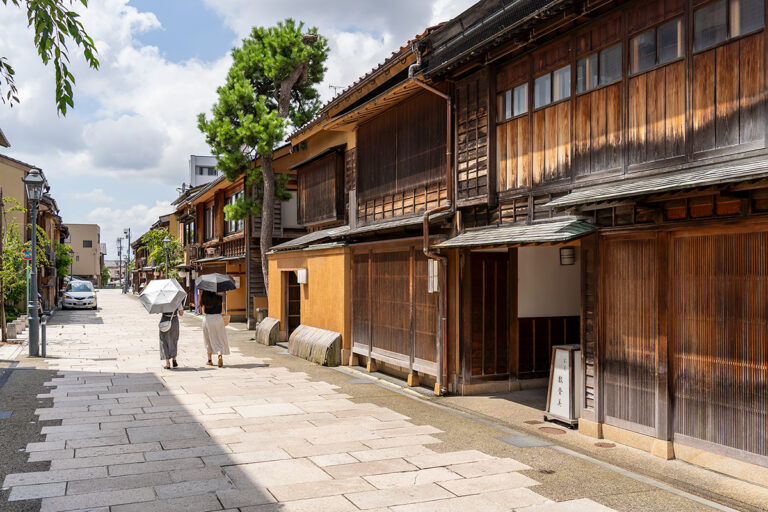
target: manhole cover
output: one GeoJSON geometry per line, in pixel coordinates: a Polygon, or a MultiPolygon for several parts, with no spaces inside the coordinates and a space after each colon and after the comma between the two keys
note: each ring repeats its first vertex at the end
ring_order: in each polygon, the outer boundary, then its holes
{"type": "Polygon", "coordinates": [[[554,470],[544,469],[538,471],[542,474],[554,474],[555,472],[554,470]]]}
{"type": "Polygon", "coordinates": [[[614,443],[602,442],[599,442],[595,443],[595,446],[603,448],[612,448],[616,446],[614,443]]]}
{"type": "Polygon", "coordinates": [[[556,428],[548,427],[540,427],[539,430],[543,432],[548,434],[559,435],[565,434],[565,431],[556,428]]]}
{"type": "Polygon", "coordinates": [[[543,422],[542,421],[534,420],[527,420],[529,421],[524,421],[525,424],[534,425],[543,424],[543,422]]]}

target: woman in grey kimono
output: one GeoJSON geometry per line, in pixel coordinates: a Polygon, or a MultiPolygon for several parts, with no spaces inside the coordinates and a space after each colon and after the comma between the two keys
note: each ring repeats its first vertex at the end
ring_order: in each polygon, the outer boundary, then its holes
{"type": "Polygon", "coordinates": [[[161,359],[165,359],[166,362],[165,369],[169,369],[179,367],[176,360],[177,354],[177,347],[179,336],[179,317],[183,315],[183,309],[179,308],[175,313],[163,313],[161,317],[161,322],[170,321],[171,323],[170,329],[164,332],[161,329],[159,333],[160,345],[160,353],[161,359]]]}

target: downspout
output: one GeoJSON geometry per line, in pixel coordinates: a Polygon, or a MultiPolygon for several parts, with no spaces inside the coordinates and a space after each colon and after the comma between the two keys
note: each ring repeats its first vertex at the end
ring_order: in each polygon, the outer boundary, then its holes
{"type": "Polygon", "coordinates": [[[452,171],[452,100],[451,96],[427,84],[414,76],[416,71],[421,69],[422,59],[415,40],[411,45],[411,49],[416,56],[417,62],[408,67],[408,76],[413,82],[426,90],[443,98],[446,102],[446,180],[448,191],[449,204],[425,211],[423,217],[423,251],[426,257],[439,262],[439,288],[437,334],[437,346],[438,364],[437,381],[434,392],[438,396],[444,394],[446,390],[444,383],[444,356],[446,329],[445,307],[446,291],[447,257],[439,254],[430,247],[429,236],[429,220],[431,215],[447,211],[455,212],[456,199],[455,194],[456,188],[452,171]]]}

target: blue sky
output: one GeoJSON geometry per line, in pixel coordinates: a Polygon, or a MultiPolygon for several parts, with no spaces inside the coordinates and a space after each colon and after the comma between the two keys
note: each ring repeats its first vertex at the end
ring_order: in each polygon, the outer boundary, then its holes
{"type": "Polygon", "coordinates": [[[21,103],[12,108],[0,104],[0,126],[13,146],[1,152],[44,169],[65,223],[98,223],[111,258],[115,256],[116,238],[129,226],[135,235],[143,233],[160,215],[169,213],[181,183],[188,180],[188,155],[210,153],[195,123],[199,112],[209,112],[230,65],[229,51],[256,25],[268,26],[288,17],[300,19],[327,37],[331,48],[325,81],[317,87],[324,99],[330,99],[333,92],[329,85],[347,86],[425,28],[455,15],[472,4],[473,0],[390,0],[386,2],[359,0],[336,0],[327,3],[314,0],[99,0],[90,2],[81,19],[87,31],[95,40],[101,65],[98,71],[90,70],[73,49],[71,69],[76,77],[74,107],[65,118],[55,114],[53,70],[40,64],[33,45],[33,36],[22,9],[12,6],[0,7],[0,53],[14,65],[21,103]]]}
{"type": "Polygon", "coordinates": [[[131,0],[127,3],[142,11],[154,12],[163,27],[137,35],[137,40],[146,45],[157,46],[164,57],[171,61],[179,62],[194,58],[199,60],[208,61],[216,60],[229,51],[237,40],[237,34],[223,22],[216,12],[209,8],[200,0],[131,0]]]}

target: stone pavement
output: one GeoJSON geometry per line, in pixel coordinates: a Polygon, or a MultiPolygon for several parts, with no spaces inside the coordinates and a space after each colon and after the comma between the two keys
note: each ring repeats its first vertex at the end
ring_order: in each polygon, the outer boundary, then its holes
{"type": "Polygon", "coordinates": [[[61,312],[49,327],[48,367],[59,371],[46,385],[50,391],[38,398],[52,399],[53,407],[37,409],[40,421],[60,420],[60,424],[42,426],[45,441],[28,444],[29,463],[50,461],[50,470],[6,475],[3,486],[10,489],[9,501],[41,499],[41,511],[89,510],[102,512],[161,511],[205,512],[214,510],[269,511],[447,511],[477,508],[485,511],[601,511],[612,510],[587,498],[555,502],[536,492],[540,484],[527,464],[472,449],[439,452],[441,430],[427,424],[415,424],[406,416],[382,405],[351,400],[334,385],[275,363],[270,358],[250,356],[235,345],[223,368],[205,367],[199,323],[185,317],[180,344],[180,369],[162,370],[158,354],[157,317],[146,315],[136,300],[112,291],[101,291],[99,312],[61,312]]]}

